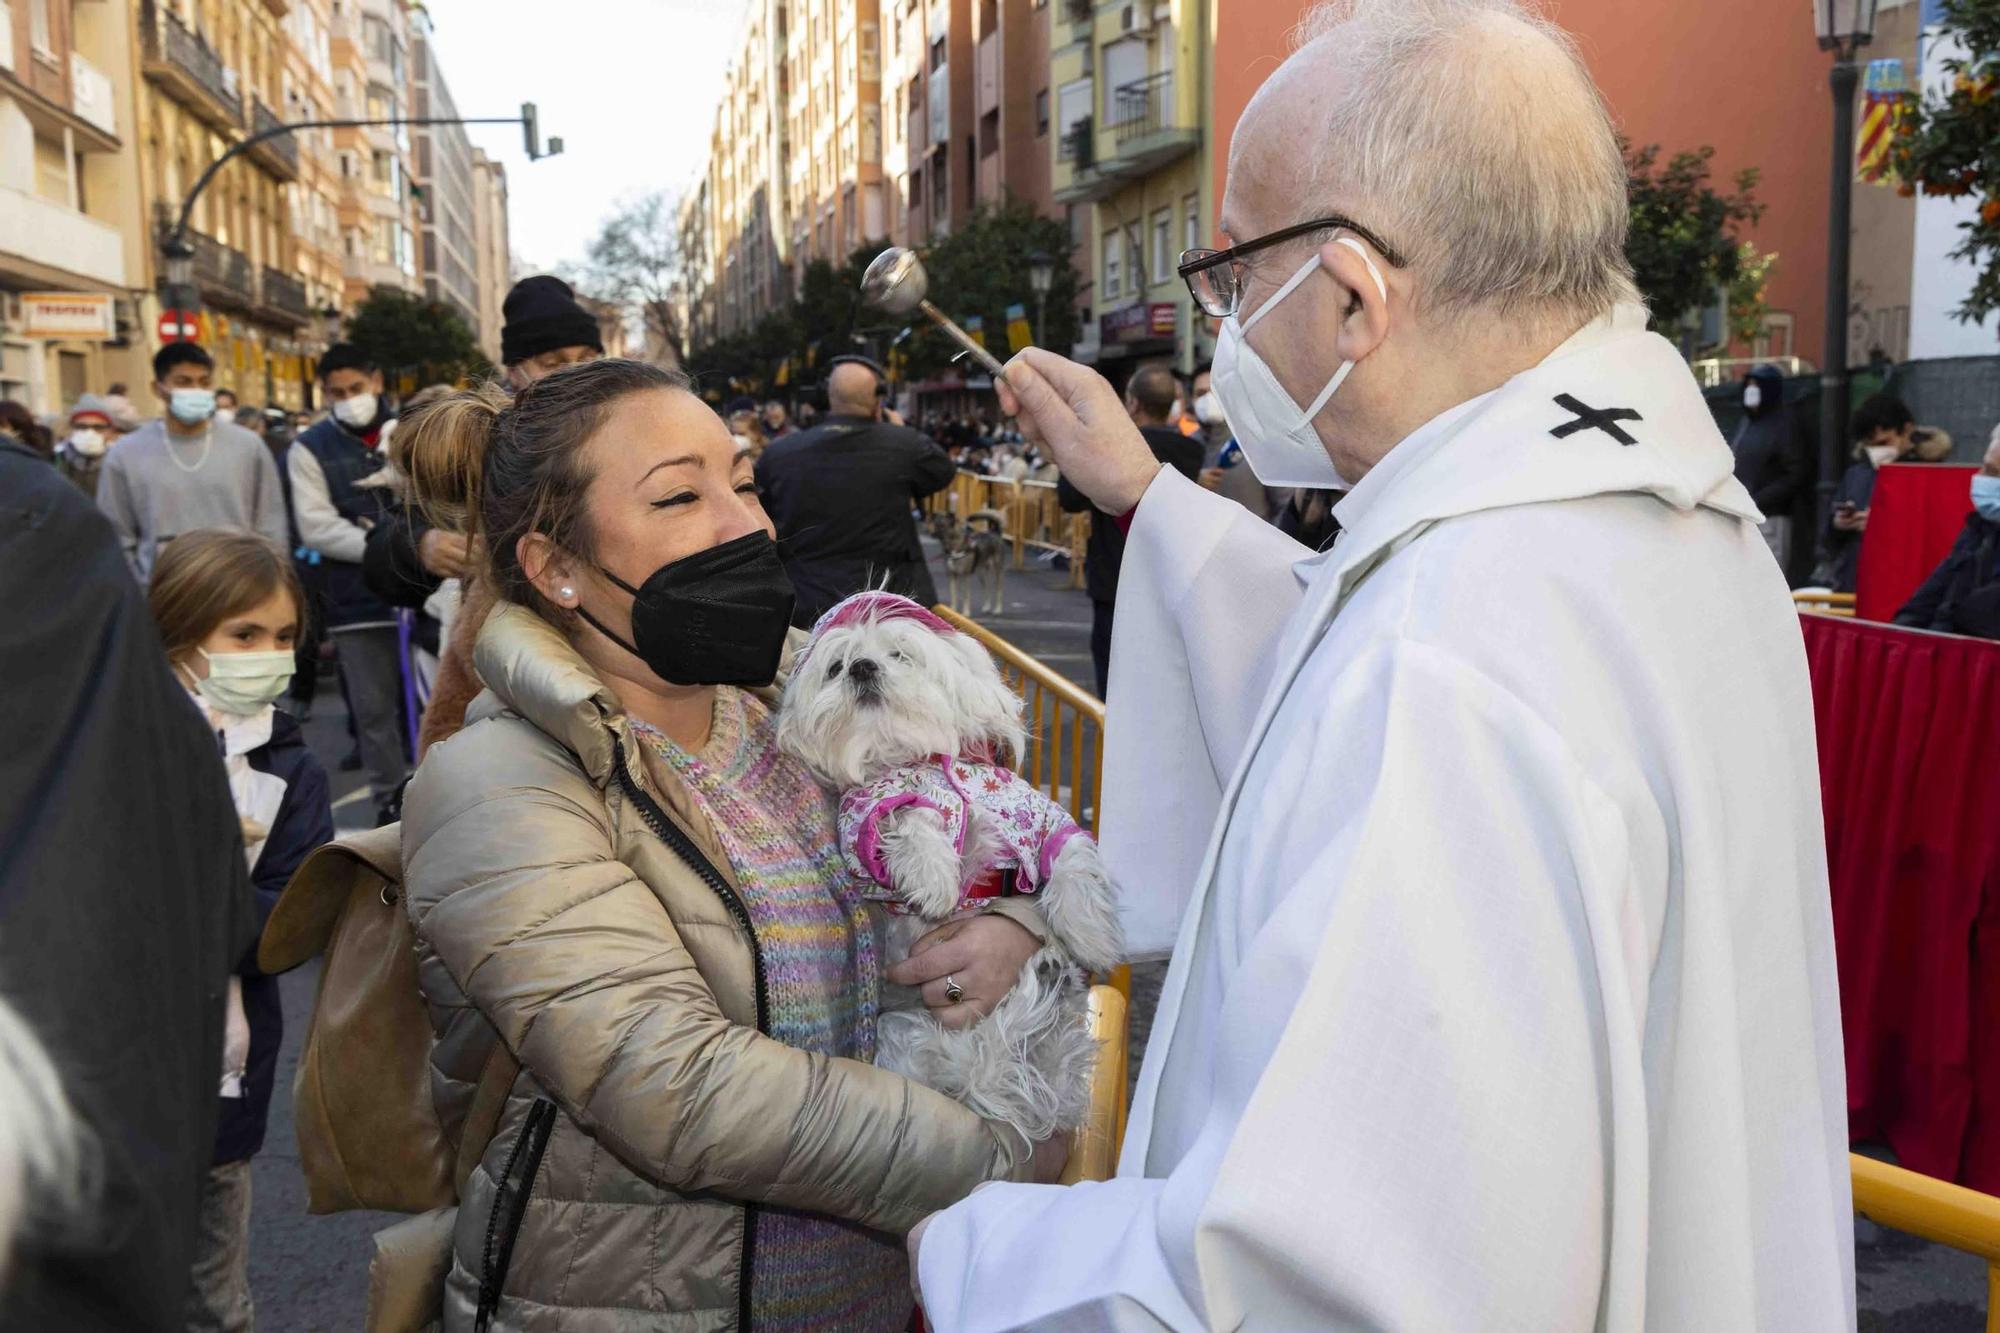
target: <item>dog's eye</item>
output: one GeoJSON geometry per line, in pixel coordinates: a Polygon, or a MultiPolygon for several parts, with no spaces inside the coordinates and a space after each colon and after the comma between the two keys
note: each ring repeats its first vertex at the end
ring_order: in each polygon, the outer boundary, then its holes
{"type": "Polygon", "coordinates": [[[902,651],[892,649],[889,654],[892,659],[898,662],[907,662],[908,659],[902,651]]]}
{"type": "Polygon", "coordinates": [[[834,679],[841,675],[843,668],[842,662],[836,660],[828,664],[826,674],[829,679],[834,679]]]}

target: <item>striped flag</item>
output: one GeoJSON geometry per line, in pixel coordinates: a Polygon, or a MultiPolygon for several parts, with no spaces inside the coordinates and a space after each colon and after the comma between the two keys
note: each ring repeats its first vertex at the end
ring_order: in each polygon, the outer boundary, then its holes
{"type": "Polygon", "coordinates": [[[1871,60],[1866,67],[1856,170],[1857,179],[1865,183],[1892,185],[1896,183],[1891,162],[1891,151],[1907,89],[1902,61],[1894,58],[1871,60]]]}
{"type": "Polygon", "coordinates": [[[973,315],[965,318],[962,323],[962,327],[969,337],[983,349],[986,345],[983,330],[983,316],[973,315]]]}
{"type": "Polygon", "coordinates": [[[1024,304],[1016,303],[1009,306],[1006,311],[1008,340],[1011,353],[1017,353],[1032,344],[1033,336],[1027,317],[1024,304]]]}

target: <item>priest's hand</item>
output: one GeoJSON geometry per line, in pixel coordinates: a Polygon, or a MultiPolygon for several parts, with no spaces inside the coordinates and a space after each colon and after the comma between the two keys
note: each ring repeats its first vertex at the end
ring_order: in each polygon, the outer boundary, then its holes
{"type": "Polygon", "coordinates": [[[1040,348],[1027,348],[1013,358],[995,385],[1003,411],[1016,418],[1025,437],[1051,455],[1065,478],[1103,511],[1118,516],[1132,511],[1162,466],[1152,453],[1117,393],[1097,372],[1040,348]]]}
{"type": "Polygon", "coordinates": [[[985,1018],[1018,981],[1022,968],[1041,946],[1032,933],[1004,916],[990,913],[948,922],[924,935],[912,945],[909,957],[888,969],[887,978],[895,984],[918,988],[931,1013],[947,1028],[965,1028],[985,1018]]]}

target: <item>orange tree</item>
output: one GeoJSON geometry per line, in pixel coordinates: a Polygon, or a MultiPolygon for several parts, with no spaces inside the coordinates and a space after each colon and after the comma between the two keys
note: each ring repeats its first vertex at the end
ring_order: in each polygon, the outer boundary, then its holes
{"type": "Polygon", "coordinates": [[[1901,193],[1978,199],[1979,209],[1960,226],[1964,235],[1950,256],[1973,264],[1979,270],[1965,299],[1954,313],[1961,321],[1978,322],[2000,307],[2000,94],[2000,0],[1944,0],[1941,29],[1927,40],[1956,40],[1955,53],[1942,63],[1949,81],[1944,88],[1908,100],[1900,120],[1892,158],[1902,180],[1901,193]]]}

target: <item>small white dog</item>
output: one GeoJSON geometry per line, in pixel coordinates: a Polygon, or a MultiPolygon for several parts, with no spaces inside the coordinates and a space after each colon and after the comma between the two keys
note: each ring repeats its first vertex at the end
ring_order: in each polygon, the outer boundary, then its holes
{"type": "Polygon", "coordinates": [[[849,869],[866,885],[885,959],[901,960],[922,933],[1012,886],[1034,896],[1053,937],[1025,966],[1018,983],[985,1020],[965,1030],[947,1030],[932,1017],[914,990],[884,995],[876,1060],[1038,1140],[1082,1123],[1095,1050],[1086,1028],[1083,969],[1107,969],[1123,957],[1115,894],[1094,841],[1053,801],[992,760],[1003,749],[1018,755],[1023,745],[1022,704],[984,648],[908,598],[873,591],[849,598],[823,616],[789,678],[779,716],[778,743],[829,783],[845,790],[838,827],[849,869]]]}

